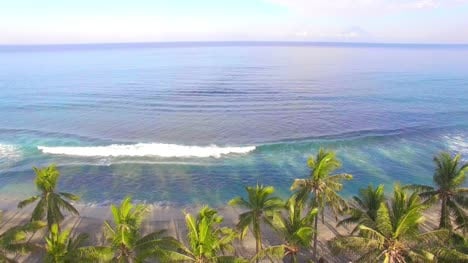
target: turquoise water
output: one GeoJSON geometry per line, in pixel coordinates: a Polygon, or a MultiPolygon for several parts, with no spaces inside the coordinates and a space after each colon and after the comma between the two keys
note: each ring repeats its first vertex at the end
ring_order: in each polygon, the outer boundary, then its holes
{"type": "Polygon", "coordinates": [[[432,178],[432,156],[443,150],[468,154],[468,46],[375,45],[353,44],[216,43],[161,44],[143,44],[68,46],[0,47],[0,195],[23,197],[34,192],[32,167],[57,163],[62,173],[60,188],[82,195],[84,202],[104,203],[116,201],[129,194],[142,201],[186,205],[197,203],[220,205],[235,196],[243,193],[243,187],[258,182],[275,186],[280,195],[287,196],[293,178],[308,176],[305,160],[320,147],[336,150],[343,163],[342,171],[353,174],[355,179],[346,185],[344,192],[349,195],[368,183],[392,185],[396,181],[404,183],[429,183],[432,178]]]}

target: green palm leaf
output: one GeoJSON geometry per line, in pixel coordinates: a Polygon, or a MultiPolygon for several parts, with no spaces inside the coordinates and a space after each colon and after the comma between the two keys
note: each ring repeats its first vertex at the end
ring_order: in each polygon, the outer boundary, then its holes
{"type": "Polygon", "coordinates": [[[217,211],[206,206],[205,205],[198,213],[196,217],[195,217],[189,213],[185,213],[185,218],[187,230],[188,230],[187,239],[189,246],[183,246],[179,249],[185,255],[185,259],[189,257],[191,262],[246,262],[239,258],[231,255],[227,255],[224,253],[233,251],[232,243],[234,239],[238,238],[238,234],[230,228],[219,226],[223,221],[222,217],[218,215],[217,211]]]}
{"type": "Polygon", "coordinates": [[[22,201],[18,203],[18,208],[22,208],[37,201],[37,204],[32,213],[31,217],[31,221],[46,220],[49,228],[54,224],[59,224],[64,218],[61,209],[72,213],[78,215],[78,211],[69,203],[62,198],[62,196],[67,199],[75,201],[79,199],[78,197],[72,194],[60,192],[56,194],[56,188],[60,174],[55,165],[52,165],[42,168],[33,167],[36,176],[35,180],[36,188],[42,193],[22,201]]]}
{"type": "MultiPolygon", "coordinates": [[[[307,164],[310,169],[310,177],[303,179],[295,179],[291,187],[291,190],[296,191],[296,196],[304,202],[304,204],[311,194],[312,195],[310,201],[311,207],[317,208],[323,222],[324,220],[324,211],[326,207],[332,210],[336,219],[338,215],[349,209],[347,203],[338,193],[343,187],[342,181],[353,179],[351,175],[345,173],[331,174],[341,167],[341,162],[337,159],[336,154],[332,151],[327,151],[321,148],[315,157],[311,157],[307,160],[307,164]]],[[[317,261],[317,255],[318,217],[315,217],[314,224],[313,257],[317,261]]]]}
{"type": "Polygon", "coordinates": [[[257,185],[254,187],[246,187],[247,199],[240,197],[236,197],[228,203],[233,206],[238,206],[247,210],[239,216],[239,221],[236,227],[242,232],[241,237],[245,236],[245,235],[249,226],[256,241],[256,254],[262,249],[262,243],[261,222],[271,226],[274,216],[284,207],[284,202],[279,198],[273,196],[275,189],[270,186],[257,185]]]}
{"type": "Polygon", "coordinates": [[[430,249],[434,247],[439,247],[447,240],[449,231],[445,230],[430,231],[421,233],[420,226],[424,219],[423,214],[424,210],[427,206],[423,203],[417,192],[410,194],[396,184],[394,191],[393,198],[388,201],[382,201],[376,215],[375,224],[360,224],[358,236],[344,237],[336,237],[330,242],[330,246],[334,251],[352,256],[359,255],[359,262],[427,262],[435,260],[435,254],[430,249]]]}
{"type": "Polygon", "coordinates": [[[461,155],[451,156],[449,153],[443,152],[433,158],[436,167],[433,179],[435,186],[415,185],[405,186],[409,189],[416,190],[423,199],[428,200],[428,204],[440,204],[440,213],[439,228],[462,229],[466,232],[468,230],[467,221],[467,217],[463,210],[468,208],[468,190],[461,186],[466,182],[466,173],[468,170],[468,163],[462,163],[461,155]]]}
{"type": "Polygon", "coordinates": [[[22,208],[23,208],[28,205],[35,202],[36,201],[41,197],[39,196],[33,196],[31,197],[20,202],[19,202],[17,207],[21,209],[22,208]]]}
{"type": "Polygon", "coordinates": [[[14,260],[10,259],[11,254],[15,254],[18,253],[23,254],[31,251],[36,248],[36,245],[27,242],[28,234],[33,233],[42,228],[45,224],[41,222],[31,222],[24,225],[20,226],[13,227],[0,234],[0,262],[14,262],[14,260]]]}
{"type": "Polygon", "coordinates": [[[113,222],[104,221],[104,232],[109,245],[106,249],[101,248],[98,252],[102,251],[106,252],[108,250],[112,251],[114,261],[119,262],[131,262],[129,261],[143,262],[147,259],[151,258],[159,260],[161,262],[170,262],[184,260],[188,259],[185,255],[179,252],[182,246],[177,240],[172,237],[166,236],[166,230],[161,230],[142,236],[140,229],[142,223],[148,211],[147,207],[143,205],[133,205],[130,197],[126,197],[118,206],[112,204],[110,208],[113,216],[113,222]]]}
{"type": "Polygon", "coordinates": [[[280,245],[276,246],[271,246],[267,248],[260,250],[251,260],[251,262],[257,262],[264,259],[267,259],[271,261],[275,259],[281,259],[284,257],[285,253],[285,246],[283,245],[280,245]]]}
{"type": "Polygon", "coordinates": [[[109,261],[112,257],[112,252],[109,248],[101,247],[85,246],[85,242],[88,238],[88,234],[80,234],[74,237],[71,236],[71,231],[69,230],[60,231],[57,224],[53,224],[49,231],[49,235],[45,238],[46,244],[45,248],[46,252],[45,262],[54,263],[90,262],[109,261]]]}

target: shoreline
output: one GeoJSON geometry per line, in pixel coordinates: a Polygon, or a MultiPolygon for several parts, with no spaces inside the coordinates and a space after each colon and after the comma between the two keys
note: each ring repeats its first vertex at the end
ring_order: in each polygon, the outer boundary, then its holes
{"type": "MultiPolygon", "coordinates": [[[[77,203],[73,203],[81,215],[78,216],[65,214],[65,218],[62,224],[63,229],[71,229],[73,233],[86,233],[90,235],[89,242],[100,245],[104,244],[104,237],[102,231],[104,220],[112,220],[112,214],[110,210],[110,205],[93,206],[77,203]]],[[[166,229],[168,235],[175,237],[184,242],[186,238],[186,229],[183,211],[195,214],[201,206],[195,205],[186,207],[149,205],[150,210],[142,225],[141,229],[144,234],[158,230],[166,229]]],[[[33,204],[22,209],[17,208],[18,200],[14,198],[0,197],[0,211],[2,211],[2,219],[0,222],[0,233],[13,226],[22,224],[28,221],[35,204],[33,204]]],[[[330,262],[348,262],[350,259],[338,259],[333,256],[326,246],[326,242],[337,234],[345,234],[350,233],[348,229],[344,227],[335,228],[334,217],[330,214],[326,212],[325,223],[323,223],[319,219],[319,250],[322,257],[330,262]]],[[[214,207],[224,219],[222,225],[234,227],[237,222],[241,209],[226,205],[223,207],[214,207]]],[[[248,234],[242,241],[236,241],[234,245],[239,255],[246,257],[252,257],[255,253],[255,241],[252,235],[248,234]]],[[[274,231],[264,227],[263,241],[265,245],[276,245],[281,244],[281,240],[274,231]]],[[[33,260],[39,256],[34,253],[28,256],[18,258],[18,262],[40,262],[33,260]]],[[[44,229],[35,234],[30,238],[36,242],[42,242],[45,233],[44,229]]],[[[300,255],[305,259],[310,257],[309,252],[305,251],[300,255]]]]}
{"type": "MultiPolygon", "coordinates": [[[[73,203],[81,215],[78,216],[65,214],[65,218],[62,224],[63,229],[71,229],[73,233],[85,233],[89,234],[89,242],[93,244],[103,245],[105,240],[102,231],[104,220],[112,220],[112,214],[110,210],[110,205],[104,205],[96,206],[79,203],[73,203]]],[[[141,230],[144,234],[159,230],[166,229],[168,235],[172,236],[184,242],[186,238],[186,229],[183,211],[195,214],[201,206],[195,205],[185,207],[148,205],[150,209],[142,225],[141,230]]],[[[318,241],[319,239],[318,247],[319,255],[329,262],[346,263],[353,259],[344,256],[338,257],[334,256],[328,248],[327,241],[338,235],[348,235],[354,226],[344,226],[336,227],[335,217],[329,211],[325,211],[325,221],[319,220],[318,228],[319,230],[318,241]]],[[[2,211],[2,219],[0,222],[0,233],[11,227],[25,223],[29,220],[34,204],[22,209],[17,209],[18,199],[1,196],[0,199],[0,211],[2,211]]],[[[241,212],[240,209],[226,205],[224,207],[214,207],[224,219],[222,224],[233,228],[237,222],[238,216],[241,212]]],[[[236,241],[234,244],[239,255],[249,258],[255,254],[255,241],[252,235],[248,234],[242,241],[236,241]]],[[[263,228],[263,241],[265,245],[276,245],[281,244],[281,240],[274,231],[268,228],[263,228]]],[[[426,221],[422,226],[423,229],[432,229],[437,226],[438,214],[435,209],[431,209],[425,212],[426,221]]],[[[39,254],[33,253],[26,256],[21,256],[16,259],[20,262],[41,262],[34,259],[41,258],[39,254]]],[[[42,243],[46,231],[43,229],[31,235],[30,241],[42,243]]],[[[303,261],[299,262],[306,262],[311,256],[310,251],[304,251],[298,255],[303,261]]]]}

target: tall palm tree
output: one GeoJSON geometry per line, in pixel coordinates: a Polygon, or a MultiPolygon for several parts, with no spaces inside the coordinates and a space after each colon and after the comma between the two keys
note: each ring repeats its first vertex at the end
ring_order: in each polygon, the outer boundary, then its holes
{"type": "MultiPolygon", "coordinates": [[[[308,166],[311,170],[309,178],[303,179],[295,179],[291,187],[291,190],[297,190],[299,199],[305,200],[309,198],[309,194],[312,194],[311,206],[317,208],[323,222],[324,220],[324,211],[326,207],[330,208],[336,216],[340,212],[344,211],[347,206],[346,201],[337,193],[343,189],[343,180],[352,180],[352,175],[344,173],[338,174],[331,174],[336,170],[341,167],[341,162],[336,158],[336,154],[332,151],[327,151],[321,148],[315,158],[311,157],[307,161],[308,166]]],[[[317,249],[318,227],[318,217],[315,217],[314,224],[313,258],[317,261],[317,249]]]]}
{"type": "Polygon", "coordinates": [[[32,213],[31,221],[38,221],[46,218],[49,230],[53,224],[59,224],[64,219],[64,215],[62,214],[62,210],[65,210],[78,216],[78,212],[66,199],[73,201],[79,200],[79,196],[64,192],[56,192],[56,187],[60,174],[55,165],[51,165],[44,168],[33,168],[36,175],[35,184],[37,188],[41,193],[41,194],[33,196],[27,199],[22,201],[18,204],[18,208],[22,208],[38,200],[39,200],[35,208],[32,213]]]}
{"type": "Polygon", "coordinates": [[[261,223],[271,224],[271,220],[274,214],[279,212],[284,207],[284,203],[280,198],[272,196],[275,190],[272,186],[257,185],[254,187],[245,187],[248,195],[247,200],[241,197],[237,197],[229,201],[229,205],[240,207],[247,210],[247,211],[239,215],[239,221],[237,226],[242,232],[241,237],[244,237],[250,225],[250,227],[255,239],[256,239],[256,254],[262,249],[262,242],[261,223]]]}
{"type": "Polygon", "coordinates": [[[104,231],[108,242],[110,242],[110,247],[114,252],[113,262],[124,262],[129,263],[136,262],[140,262],[148,258],[155,258],[163,262],[180,260],[186,258],[176,251],[182,246],[176,239],[165,235],[165,230],[155,232],[142,236],[140,230],[141,225],[149,209],[143,205],[133,205],[130,197],[126,197],[119,206],[111,205],[111,209],[113,216],[113,223],[106,221],[104,223],[104,231]]]}
{"type": "Polygon", "coordinates": [[[0,262],[17,262],[8,256],[14,254],[23,254],[29,252],[35,248],[35,246],[27,242],[28,234],[36,231],[45,226],[45,224],[39,221],[34,221],[22,226],[18,226],[11,228],[0,234],[0,262]]]}
{"type": "Polygon", "coordinates": [[[45,237],[46,244],[45,249],[46,251],[45,262],[50,263],[61,263],[84,262],[95,262],[108,261],[112,258],[113,254],[110,249],[103,247],[84,246],[88,236],[87,234],[80,234],[74,237],[70,235],[71,231],[67,230],[60,232],[57,224],[53,224],[49,232],[49,235],[45,237]]]}
{"type": "Polygon", "coordinates": [[[234,250],[232,243],[239,235],[233,230],[229,228],[220,226],[223,220],[223,218],[217,214],[217,211],[206,206],[201,209],[196,217],[192,216],[189,212],[185,214],[185,219],[188,232],[188,246],[183,249],[185,255],[186,257],[181,260],[196,263],[214,263],[245,262],[245,260],[234,256],[224,255],[227,252],[232,253],[234,250]]]}
{"type": "Polygon", "coordinates": [[[438,200],[440,204],[440,217],[439,228],[455,229],[461,229],[465,233],[468,229],[468,216],[466,212],[468,208],[468,188],[463,186],[466,180],[466,173],[468,170],[468,162],[463,163],[461,160],[461,155],[457,154],[453,158],[449,153],[443,152],[433,158],[436,165],[436,169],[433,178],[436,187],[425,185],[411,185],[406,187],[418,191],[423,199],[428,200],[438,200]]]}
{"type": "Polygon", "coordinates": [[[360,188],[358,197],[354,195],[348,211],[347,212],[350,216],[340,221],[337,225],[338,226],[351,224],[356,225],[351,233],[355,233],[359,229],[359,225],[371,225],[375,222],[377,214],[377,210],[379,209],[381,203],[385,200],[384,191],[384,186],[380,185],[375,188],[371,185],[366,188],[360,188]]]}
{"type": "Polygon", "coordinates": [[[361,262],[383,262],[387,263],[408,262],[433,262],[436,255],[430,250],[434,247],[440,245],[448,239],[448,230],[438,230],[421,233],[419,228],[424,221],[423,211],[428,207],[422,203],[421,199],[417,193],[409,194],[403,190],[399,186],[395,186],[393,198],[387,202],[382,202],[377,212],[374,225],[360,225],[358,236],[337,237],[330,242],[333,251],[344,253],[357,254],[361,257],[356,261],[361,262]]]}
{"type": "Polygon", "coordinates": [[[286,205],[287,213],[275,216],[272,224],[274,228],[282,237],[284,241],[285,256],[289,256],[292,262],[297,263],[297,255],[302,248],[309,248],[312,243],[314,230],[311,226],[318,211],[316,208],[309,211],[305,210],[302,202],[293,195],[288,201],[286,205]]]}

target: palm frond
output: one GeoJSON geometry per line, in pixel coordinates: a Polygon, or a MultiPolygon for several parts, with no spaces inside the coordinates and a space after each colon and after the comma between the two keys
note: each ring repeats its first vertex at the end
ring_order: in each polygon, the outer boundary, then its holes
{"type": "Polygon", "coordinates": [[[361,254],[365,254],[372,250],[374,250],[380,247],[381,243],[375,239],[359,236],[347,236],[343,237],[336,237],[328,242],[328,245],[333,253],[341,253],[350,255],[361,254]]]}
{"type": "Polygon", "coordinates": [[[276,246],[271,246],[267,248],[260,250],[251,260],[251,262],[255,262],[259,260],[267,259],[272,260],[277,259],[281,259],[284,257],[285,253],[285,249],[284,245],[280,245],[276,246]]]}
{"type": "Polygon", "coordinates": [[[60,197],[59,195],[55,195],[55,201],[56,201],[58,206],[63,209],[76,215],[79,215],[79,213],[77,209],[72,205],[68,202],[60,197]]]}
{"type": "Polygon", "coordinates": [[[89,246],[85,247],[81,247],[77,248],[76,253],[75,251],[76,257],[72,258],[70,258],[70,262],[74,262],[74,261],[78,260],[81,262],[108,262],[113,258],[114,254],[111,248],[107,247],[102,247],[89,246]]]}
{"type": "Polygon", "coordinates": [[[41,197],[39,196],[33,196],[18,203],[17,207],[21,209],[22,208],[23,208],[28,205],[35,202],[36,201],[41,197]]]}
{"type": "Polygon", "coordinates": [[[404,190],[409,190],[414,191],[419,193],[424,192],[432,191],[435,190],[434,187],[426,185],[416,184],[412,184],[410,185],[406,185],[401,188],[404,190]]]}
{"type": "Polygon", "coordinates": [[[59,192],[59,194],[72,201],[76,201],[80,200],[80,197],[76,195],[69,193],[63,192],[59,192]]]}
{"type": "MultiPolygon", "coordinates": [[[[376,227],[383,237],[384,236],[392,236],[393,231],[393,227],[389,210],[386,203],[382,202],[378,210],[377,211],[376,223],[376,227]]],[[[363,229],[364,226],[360,228],[363,229]]]]}
{"type": "Polygon", "coordinates": [[[439,230],[435,230],[426,232],[419,234],[417,239],[421,246],[424,242],[426,244],[430,243],[434,244],[438,244],[440,245],[445,243],[448,242],[449,237],[451,232],[446,229],[437,229],[439,230]]]}
{"type": "Polygon", "coordinates": [[[451,200],[447,200],[447,206],[454,218],[455,225],[455,229],[463,229],[464,232],[468,231],[468,216],[466,212],[465,212],[463,208],[459,207],[459,205],[451,200]]]}
{"type": "Polygon", "coordinates": [[[443,263],[464,262],[468,262],[468,254],[463,253],[455,249],[451,249],[444,247],[437,247],[432,249],[432,250],[434,254],[437,259],[437,262],[443,263]]]}

